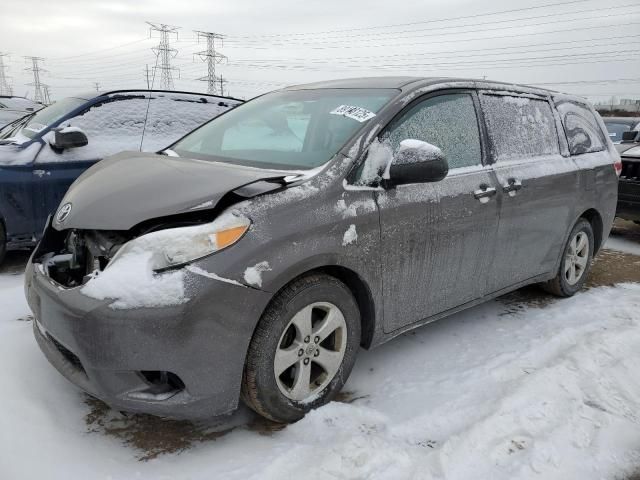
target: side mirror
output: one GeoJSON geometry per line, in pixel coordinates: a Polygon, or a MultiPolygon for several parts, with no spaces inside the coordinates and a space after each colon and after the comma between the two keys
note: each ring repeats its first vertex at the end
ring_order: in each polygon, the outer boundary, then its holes
{"type": "Polygon", "coordinates": [[[634,142],[638,141],[640,132],[635,130],[633,130],[629,131],[623,132],[622,137],[622,142],[634,142]]]}
{"type": "Polygon", "coordinates": [[[389,174],[391,184],[395,185],[415,183],[436,182],[445,178],[448,173],[448,163],[442,151],[437,147],[431,144],[418,140],[408,139],[401,142],[398,151],[395,155],[390,167],[389,174]]]}
{"type": "Polygon", "coordinates": [[[76,127],[66,127],[62,128],[54,129],[55,134],[54,141],[52,145],[55,149],[61,150],[85,146],[89,143],[86,134],[80,129],[76,127]]]}

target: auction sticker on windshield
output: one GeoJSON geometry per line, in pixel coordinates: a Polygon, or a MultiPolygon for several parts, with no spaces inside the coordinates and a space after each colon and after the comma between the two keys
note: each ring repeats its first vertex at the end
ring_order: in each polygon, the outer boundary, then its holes
{"type": "Polygon", "coordinates": [[[341,115],[355,120],[362,123],[376,116],[376,114],[364,108],[355,106],[344,105],[340,105],[329,113],[336,115],[341,115]]]}

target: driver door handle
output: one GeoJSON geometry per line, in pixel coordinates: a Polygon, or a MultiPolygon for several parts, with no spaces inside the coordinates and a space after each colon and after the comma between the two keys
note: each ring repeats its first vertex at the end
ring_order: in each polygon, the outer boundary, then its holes
{"type": "Polygon", "coordinates": [[[503,185],[503,191],[506,193],[519,191],[522,187],[522,184],[520,180],[514,178],[510,178],[509,177],[507,185],[503,185]]]}
{"type": "Polygon", "coordinates": [[[484,201],[488,201],[489,198],[497,194],[496,190],[497,189],[486,184],[481,184],[479,189],[474,191],[473,194],[476,199],[487,199],[484,201]]]}

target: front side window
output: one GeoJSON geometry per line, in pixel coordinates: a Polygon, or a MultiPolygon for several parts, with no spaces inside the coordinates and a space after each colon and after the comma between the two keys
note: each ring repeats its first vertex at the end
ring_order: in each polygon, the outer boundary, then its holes
{"type": "Polygon", "coordinates": [[[21,133],[27,137],[32,139],[41,132],[58,121],[72,111],[84,104],[87,100],[69,97],[58,101],[53,104],[38,111],[34,114],[30,116],[23,128],[21,133]]]}
{"type": "Polygon", "coordinates": [[[383,136],[383,142],[388,142],[393,152],[396,152],[401,142],[407,139],[413,139],[427,142],[441,149],[447,159],[450,169],[477,165],[481,164],[481,152],[480,137],[475,108],[471,94],[466,93],[446,94],[432,97],[417,104],[391,123],[387,131],[383,136]]]}
{"type": "Polygon", "coordinates": [[[556,105],[560,114],[567,138],[571,155],[576,155],[593,152],[602,151],[605,147],[605,141],[597,121],[591,110],[585,106],[572,102],[563,102],[556,105]]]}
{"type": "Polygon", "coordinates": [[[313,89],[282,91],[271,93],[239,106],[194,131],[170,148],[179,155],[186,157],[266,168],[297,169],[310,169],[324,164],[339,151],[353,134],[367,122],[374,118],[379,111],[398,91],[394,89],[313,89]]]}
{"type": "Polygon", "coordinates": [[[559,154],[559,143],[553,113],[549,103],[545,100],[524,96],[517,96],[494,94],[481,94],[481,102],[488,129],[493,155],[496,161],[510,161],[535,158],[536,157],[559,154]]]}

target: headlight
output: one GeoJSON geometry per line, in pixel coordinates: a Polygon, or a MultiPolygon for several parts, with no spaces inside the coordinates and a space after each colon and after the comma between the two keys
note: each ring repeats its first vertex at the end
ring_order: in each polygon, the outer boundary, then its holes
{"type": "Polygon", "coordinates": [[[251,223],[249,219],[243,216],[232,213],[225,213],[212,222],[207,224],[187,227],[171,228],[150,233],[139,237],[128,242],[120,248],[109,264],[107,268],[129,254],[152,253],[151,260],[151,266],[153,270],[160,270],[191,262],[221,250],[237,242],[247,231],[251,223]]]}

